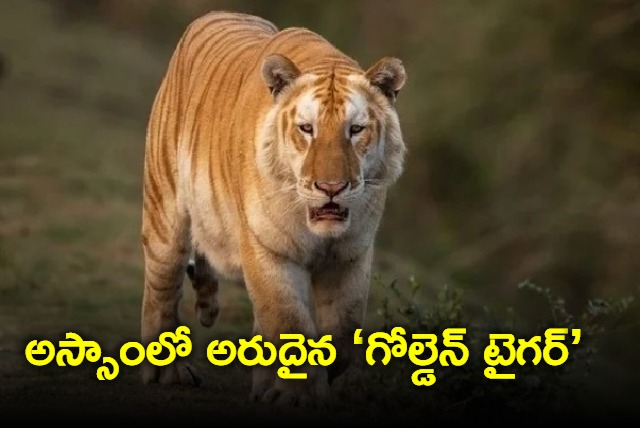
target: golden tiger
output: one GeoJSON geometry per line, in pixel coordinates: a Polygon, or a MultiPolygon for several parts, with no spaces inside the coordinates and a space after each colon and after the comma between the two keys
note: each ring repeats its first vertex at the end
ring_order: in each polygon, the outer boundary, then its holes
{"type": "MultiPolygon", "coordinates": [[[[174,331],[179,324],[178,308],[185,271],[189,274],[196,293],[196,311],[202,325],[211,326],[218,315],[218,278],[244,282],[253,306],[254,333],[278,345],[280,333],[300,333],[315,340],[329,333],[339,356],[331,366],[302,366],[308,380],[283,380],[276,375],[277,367],[255,366],[250,396],[255,400],[298,405],[323,403],[330,394],[330,382],[346,368],[352,356],[352,335],[363,324],[367,302],[374,241],[385,204],[387,189],[401,176],[406,148],[394,103],[407,75],[400,59],[385,57],[366,71],[322,37],[304,28],[289,28],[279,31],[274,24],[258,17],[238,13],[212,12],[193,21],[180,39],[153,104],[147,130],[144,169],[142,231],[145,267],[141,323],[142,342],[149,343],[165,331],[174,331]]],[[[198,384],[199,377],[190,365],[179,362],[163,367],[143,366],[143,382],[198,384]]]]}

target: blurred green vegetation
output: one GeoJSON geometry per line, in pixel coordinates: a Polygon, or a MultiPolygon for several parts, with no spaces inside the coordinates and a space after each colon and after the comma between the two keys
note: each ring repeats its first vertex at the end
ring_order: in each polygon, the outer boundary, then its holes
{"type": "Polygon", "coordinates": [[[400,257],[421,280],[471,287],[485,303],[504,298],[513,302],[517,283],[527,278],[565,294],[571,307],[579,308],[595,295],[637,294],[639,289],[640,207],[640,9],[635,1],[554,0],[426,1],[256,1],[100,1],[66,0],[58,2],[67,25],[96,21],[151,40],[167,55],[190,20],[209,10],[224,9],[259,14],[281,27],[306,26],[320,33],[366,67],[383,55],[395,55],[404,60],[409,78],[398,104],[409,150],[406,172],[392,195],[380,235],[380,259],[393,265],[400,257]]]}
{"type": "MultiPolygon", "coordinates": [[[[548,316],[553,301],[533,298],[517,286],[532,283],[561,300],[568,313],[579,313],[597,302],[640,301],[640,5],[635,0],[482,0],[320,1],[178,0],[3,0],[0,4],[0,350],[23,339],[23,335],[56,334],[66,329],[98,332],[105,340],[137,339],[142,282],[142,256],[139,238],[142,164],[146,123],[154,96],[178,38],[190,21],[209,10],[222,9],[258,14],[280,26],[306,26],[326,37],[365,68],[384,55],[402,58],[409,78],[399,97],[398,108],[409,151],[405,173],[390,196],[379,236],[375,270],[382,279],[373,285],[369,322],[372,327],[385,322],[389,303],[396,293],[383,285],[393,281],[402,291],[419,282],[415,309],[436,301],[448,308],[437,296],[443,286],[465,291],[464,316],[493,314],[504,328],[512,315],[533,324],[548,316]]],[[[638,340],[640,312],[636,303],[621,321],[624,330],[608,329],[601,348],[608,351],[603,382],[623,382],[628,388],[637,378],[638,340]],[[635,368],[635,378],[625,370],[635,368]]],[[[243,289],[228,287],[221,290],[222,312],[214,333],[240,334],[250,332],[250,306],[243,289]]],[[[192,312],[192,297],[187,286],[184,312],[192,312]]],[[[194,327],[195,338],[210,338],[211,333],[194,327]]]]}

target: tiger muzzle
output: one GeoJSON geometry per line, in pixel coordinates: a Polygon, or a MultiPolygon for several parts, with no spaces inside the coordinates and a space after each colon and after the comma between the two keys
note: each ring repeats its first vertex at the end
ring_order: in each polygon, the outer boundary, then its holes
{"type": "Polygon", "coordinates": [[[328,196],[330,200],[322,206],[310,208],[309,212],[310,220],[315,221],[343,221],[347,220],[350,211],[332,199],[349,188],[350,183],[346,181],[332,182],[322,181],[313,183],[314,188],[328,196]]]}
{"type": "Polygon", "coordinates": [[[331,201],[317,208],[310,208],[309,212],[310,220],[315,221],[343,221],[347,220],[349,213],[349,209],[341,206],[335,202],[331,201]]]}

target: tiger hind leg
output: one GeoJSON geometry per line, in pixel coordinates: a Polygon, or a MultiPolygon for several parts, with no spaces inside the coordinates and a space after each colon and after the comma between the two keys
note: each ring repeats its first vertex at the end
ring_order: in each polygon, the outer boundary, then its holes
{"type": "Polygon", "coordinates": [[[214,271],[204,255],[196,250],[194,259],[189,261],[187,268],[187,274],[191,282],[196,293],[196,300],[195,307],[196,313],[201,324],[206,327],[211,327],[214,323],[219,313],[218,292],[218,281],[214,271]]]}

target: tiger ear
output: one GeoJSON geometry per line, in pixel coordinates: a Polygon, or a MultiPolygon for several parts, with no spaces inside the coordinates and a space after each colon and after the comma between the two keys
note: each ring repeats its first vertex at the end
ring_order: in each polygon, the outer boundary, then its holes
{"type": "Polygon", "coordinates": [[[389,100],[390,102],[394,103],[400,89],[404,86],[406,79],[406,75],[404,67],[400,59],[392,57],[384,57],[367,70],[365,75],[372,85],[378,87],[389,100]]]}
{"type": "Polygon", "coordinates": [[[288,58],[279,54],[271,54],[264,59],[261,71],[263,79],[269,88],[274,98],[287,86],[297,78],[301,73],[294,63],[288,58]]]}

